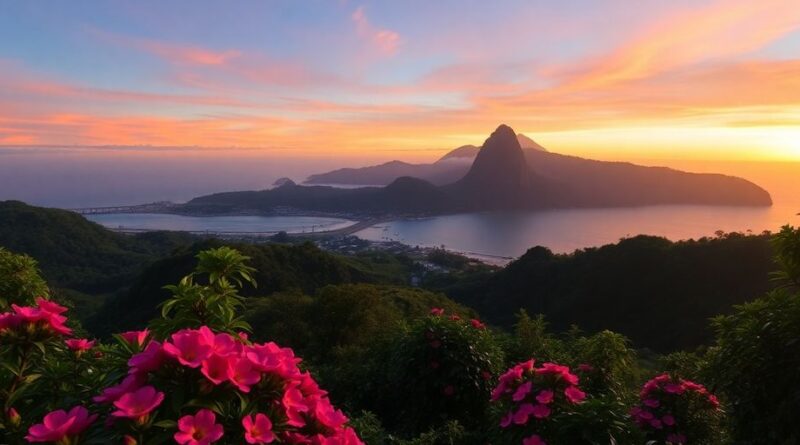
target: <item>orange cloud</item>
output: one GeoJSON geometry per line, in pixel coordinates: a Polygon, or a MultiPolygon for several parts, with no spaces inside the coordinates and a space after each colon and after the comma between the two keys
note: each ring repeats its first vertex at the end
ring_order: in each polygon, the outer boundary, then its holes
{"type": "Polygon", "coordinates": [[[568,88],[589,88],[621,81],[637,79],[706,60],[713,60],[747,53],[755,50],[800,27],[800,8],[795,0],[718,0],[711,5],[701,8],[694,6],[676,12],[654,24],[649,24],[644,32],[629,43],[592,63],[567,84],[568,88]]]}

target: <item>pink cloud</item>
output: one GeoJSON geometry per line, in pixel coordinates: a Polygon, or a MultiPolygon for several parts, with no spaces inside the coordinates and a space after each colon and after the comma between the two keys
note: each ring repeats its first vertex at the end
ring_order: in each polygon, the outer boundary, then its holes
{"type": "Polygon", "coordinates": [[[356,28],[356,33],[362,38],[368,40],[373,47],[380,53],[384,55],[391,55],[395,53],[401,43],[400,35],[394,31],[386,29],[377,28],[371,24],[365,13],[363,5],[352,13],[351,18],[356,28]]]}

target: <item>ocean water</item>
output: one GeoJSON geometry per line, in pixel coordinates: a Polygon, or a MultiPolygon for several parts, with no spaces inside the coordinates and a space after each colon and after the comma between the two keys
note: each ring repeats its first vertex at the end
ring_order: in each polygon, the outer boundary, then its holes
{"type": "Polygon", "coordinates": [[[800,225],[800,163],[701,163],[697,162],[676,166],[689,171],[724,173],[743,177],[760,185],[769,191],[773,199],[773,207],[729,207],[676,205],[629,208],[567,209],[531,212],[497,212],[448,215],[429,218],[392,221],[372,227],[358,233],[360,237],[371,240],[393,240],[412,245],[438,246],[501,263],[524,254],[530,247],[541,245],[560,253],[568,253],[580,248],[593,247],[616,242],[622,238],[643,234],[662,236],[672,240],[680,240],[715,235],[715,231],[759,233],[765,230],[775,231],[785,224],[800,225]]]}

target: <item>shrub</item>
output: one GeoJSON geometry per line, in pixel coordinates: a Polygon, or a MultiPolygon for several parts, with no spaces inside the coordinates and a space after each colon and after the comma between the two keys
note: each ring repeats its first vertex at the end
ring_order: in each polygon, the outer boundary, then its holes
{"type": "Polygon", "coordinates": [[[662,374],[646,382],[640,394],[640,404],[631,410],[631,416],[648,437],[658,442],[676,445],[696,444],[701,445],[721,443],[720,423],[721,415],[717,398],[702,385],[686,380],[673,378],[668,374],[662,374]]]}
{"type": "Polygon", "coordinates": [[[0,246],[0,310],[7,310],[11,304],[28,304],[33,302],[35,297],[46,297],[49,293],[48,287],[40,275],[36,260],[26,255],[13,254],[0,246]]]}
{"type": "Polygon", "coordinates": [[[446,315],[443,309],[433,309],[431,315],[419,319],[403,330],[392,340],[387,342],[382,350],[385,358],[371,378],[383,382],[372,396],[375,406],[371,408],[385,420],[390,429],[401,431],[407,436],[413,436],[443,425],[449,421],[457,421],[469,429],[481,424],[487,418],[489,405],[488,400],[496,375],[502,368],[503,354],[492,332],[476,319],[466,320],[455,314],[446,315]]]}
{"type": "Polygon", "coordinates": [[[362,443],[342,412],[335,408],[310,374],[301,370],[293,351],[271,343],[251,343],[245,333],[230,334],[240,321],[235,312],[240,303],[237,291],[250,272],[239,252],[218,249],[200,254],[197,272],[183,281],[190,292],[179,292],[165,304],[164,319],[154,324],[158,331],[133,331],[116,335],[116,346],[97,345],[96,341],[78,338],[63,339],[73,332],[66,324],[65,308],[39,297],[35,306],[13,306],[13,311],[0,314],[0,352],[3,366],[0,370],[0,400],[3,404],[0,443],[53,443],[64,445],[103,443],[148,444],[170,443],[191,444],[290,443],[316,445],[354,445],[362,443]],[[170,326],[190,326],[162,336],[162,332],[170,326]],[[198,275],[209,284],[197,284],[191,279],[198,275]],[[215,328],[199,324],[205,319],[216,324],[215,328]]]}
{"type": "Polygon", "coordinates": [[[784,286],[757,300],[737,307],[732,315],[716,317],[713,322],[717,342],[709,352],[709,362],[706,373],[724,398],[730,414],[732,434],[735,440],[750,444],[789,444],[800,443],[800,427],[797,421],[797,414],[800,410],[800,313],[800,296],[798,284],[800,275],[800,228],[785,226],[774,239],[776,262],[782,269],[774,275],[784,286]]]}

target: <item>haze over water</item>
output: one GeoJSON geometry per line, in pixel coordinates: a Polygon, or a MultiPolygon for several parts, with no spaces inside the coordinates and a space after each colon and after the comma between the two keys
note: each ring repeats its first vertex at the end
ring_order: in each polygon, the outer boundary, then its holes
{"type": "MultiPolygon", "coordinates": [[[[453,250],[506,257],[517,257],[534,245],[542,245],[560,253],[615,242],[621,238],[641,234],[660,235],[674,240],[713,235],[716,230],[758,232],[777,229],[785,223],[800,224],[800,163],[784,162],[723,162],[638,160],[643,165],[664,165],[694,172],[716,172],[744,177],[767,189],[775,202],[772,207],[759,208],[693,206],[655,206],[635,208],[588,209],[564,209],[536,212],[450,215],[424,219],[396,221],[360,232],[359,236],[373,240],[394,239],[411,245],[444,246],[453,250]]],[[[199,195],[223,191],[268,188],[279,177],[288,176],[299,182],[310,174],[347,165],[368,165],[387,160],[378,157],[349,160],[320,157],[299,158],[283,157],[278,158],[258,157],[247,159],[120,159],[114,156],[85,158],[71,154],[61,154],[46,161],[31,154],[7,154],[0,156],[0,199],[19,199],[33,204],[65,208],[134,204],[166,200],[182,202],[199,195]]],[[[95,219],[112,227],[121,226],[180,230],[265,231],[299,228],[309,225],[307,221],[273,221],[268,218],[234,217],[230,220],[207,218],[164,217],[145,221],[136,216],[115,215],[95,219]]]]}

